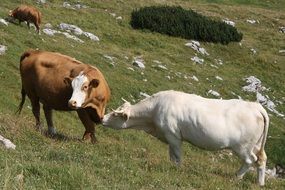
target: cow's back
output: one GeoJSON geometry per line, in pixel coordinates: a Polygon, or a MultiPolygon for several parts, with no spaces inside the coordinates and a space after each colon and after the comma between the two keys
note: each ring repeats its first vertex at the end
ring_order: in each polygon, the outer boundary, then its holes
{"type": "Polygon", "coordinates": [[[13,10],[13,17],[20,20],[21,21],[26,21],[31,22],[35,24],[40,24],[41,22],[41,15],[40,11],[33,7],[25,5],[22,5],[13,10]]]}
{"type": "Polygon", "coordinates": [[[156,123],[166,123],[170,130],[178,136],[182,135],[182,139],[183,139],[201,148],[210,149],[217,149],[234,146],[236,142],[246,141],[246,136],[252,136],[258,139],[263,131],[263,117],[260,112],[262,106],[257,103],[234,99],[230,100],[210,99],[201,97],[196,95],[173,91],[166,91],[156,94],[154,98],[157,103],[155,108],[157,112],[156,118],[160,118],[156,123]]]}
{"type": "Polygon", "coordinates": [[[31,50],[24,53],[21,57],[20,66],[20,70],[22,81],[22,86],[25,91],[29,97],[38,97],[42,103],[47,105],[54,109],[63,110],[69,110],[67,103],[72,93],[72,88],[66,83],[64,79],[69,76],[72,70],[76,67],[84,67],[84,64],[69,57],[56,53],[31,50]]]}

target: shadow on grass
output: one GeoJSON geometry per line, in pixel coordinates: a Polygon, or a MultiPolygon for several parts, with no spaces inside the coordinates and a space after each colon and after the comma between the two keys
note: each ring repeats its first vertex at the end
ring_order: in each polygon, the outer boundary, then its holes
{"type": "Polygon", "coordinates": [[[42,134],[48,138],[50,138],[58,141],[67,142],[83,142],[83,140],[79,138],[75,137],[66,136],[66,135],[62,133],[56,132],[57,133],[53,135],[49,134],[47,130],[43,131],[42,134]]]}

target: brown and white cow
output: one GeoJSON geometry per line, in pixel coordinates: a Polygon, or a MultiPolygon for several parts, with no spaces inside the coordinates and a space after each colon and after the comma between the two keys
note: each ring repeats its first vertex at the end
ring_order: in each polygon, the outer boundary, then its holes
{"type": "Polygon", "coordinates": [[[58,53],[34,50],[29,50],[22,55],[20,61],[20,71],[22,82],[22,99],[18,111],[20,113],[24,104],[26,94],[29,98],[32,106],[32,111],[36,120],[36,127],[41,129],[40,114],[40,102],[42,103],[48,127],[49,134],[55,134],[55,131],[52,120],[52,110],[71,111],[76,110],[78,115],[86,130],[82,139],[91,139],[92,144],[96,142],[95,133],[95,127],[94,123],[100,123],[104,115],[106,105],[110,97],[110,90],[106,81],[102,73],[97,68],[81,62],[68,56],[58,53]]]}
{"type": "Polygon", "coordinates": [[[10,11],[9,16],[13,17],[14,18],[19,20],[19,24],[21,24],[21,22],[26,21],[29,28],[30,28],[30,23],[32,23],[34,24],[36,28],[38,33],[40,33],[41,16],[41,12],[34,7],[25,5],[21,5],[12,11],[10,11]]]}

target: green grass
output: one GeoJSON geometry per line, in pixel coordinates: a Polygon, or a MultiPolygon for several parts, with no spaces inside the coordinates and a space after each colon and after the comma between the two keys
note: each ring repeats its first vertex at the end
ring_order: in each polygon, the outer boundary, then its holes
{"type": "MultiPolygon", "coordinates": [[[[19,57],[24,51],[31,48],[59,52],[74,57],[83,62],[95,65],[104,73],[113,94],[107,109],[115,108],[122,103],[121,97],[136,102],[141,99],[140,92],[151,94],[161,90],[172,89],[198,94],[207,97],[208,90],[212,89],[220,92],[223,98],[237,98],[230,92],[234,92],[245,99],[254,100],[256,95],[240,91],[245,82],[241,79],[251,75],[257,76],[270,91],[266,92],[271,99],[283,101],[283,105],[276,106],[280,112],[285,113],[284,99],[285,89],[285,57],[277,52],[284,47],[284,34],[278,32],[278,27],[285,26],[285,1],[240,1],[236,0],[198,1],[168,0],[167,5],[179,5],[186,9],[191,8],[202,14],[218,19],[228,18],[236,22],[236,28],[244,34],[241,47],[237,42],[225,46],[218,44],[202,43],[211,56],[198,56],[205,59],[206,65],[196,65],[190,59],[197,53],[185,46],[186,40],[133,29],[129,26],[130,14],[134,8],[153,5],[163,5],[165,1],[140,0],[136,1],[98,0],[81,0],[82,3],[88,5],[88,9],[74,11],[60,7],[64,1],[53,0],[46,6],[35,5],[43,12],[43,25],[48,22],[55,26],[63,22],[76,25],[86,31],[94,33],[100,38],[100,42],[92,42],[82,37],[85,43],[80,44],[60,35],[50,37],[44,34],[38,36],[33,29],[29,30],[26,25],[9,24],[8,28],[0,24],[0,44],[8,46],[8,50],[5,55],[0,56],[0,134],[12,140],[17,146],[15,152],[0,147],[0,189],[260,189],[255,183],[256,177],[255,172],[249,172],[242,181],[235,180],[234,172],[241,166],[239,160],[226,151],[212,152],[203,151],[189,144],[183,144],[182,166],[177,168],[169,161],[167,145],[140,131],[116,131],[98,126],[96,134],[99,141],[96,145],[80,141],[85,130],[74,112],[54,112],[54,122],[59,134],[56,138],[50,138],[34,129],[34,120],[30,107],[30,102],[26,101],[23,111],[20,116],[14,114],[20,101],[19,57]],[[134,57],[140,55],[145,59],[146,70],[141,70],[134,67],[135,71],[128,70],[134,57]],[[169,70],[157,69],[153,60],[160,60],[169,70]],[[214,59],[222,59],[224,64],[217,69],[209,65],[216,65],[214,59]],[[246,23],[246,19],[258,19],[261,24],[253,25],[246,23]],[[115,57],[115,66],[111,66],[109,60],[103,56],[108,55],[115,57]],[[122,21],[117,21],[109,13],[124,17],[122,21]],[[258,49],[256,55],[251,55],[250,48],[258,49]],[[189,78],[194,75],[200,79],[198,83],[189,78]],[[223,81],[216,81],[215,75],[222,77],[223,81]]],[[[270,112],[271,123],[266,148],[268,159],[268,166],[272,167],[277,163],[285,164],[285,131],[284,126],[285,120],[270,112]]],[[[23,1],[1,0],[0,17],[4,19],[10,9],[14,8],[23,1]]],[[[285,189],[284,179],[267,179],[265,189],[285,189]]],[[[25,3],[32,4],[33,0],[26,0],[25,3]]]]}

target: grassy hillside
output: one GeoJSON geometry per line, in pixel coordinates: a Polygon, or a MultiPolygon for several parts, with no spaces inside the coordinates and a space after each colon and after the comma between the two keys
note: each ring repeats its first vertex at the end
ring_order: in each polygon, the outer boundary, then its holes
{"type": "MultiPolygon", "coordinates": [[[[4,55],[0,55],[0,134],[10,139],[17,145],[16,150],[12,151],[0,147],[0,189],[257,189],[255,172],[249,172],[242,181],[237,181],[234,175],[240,166],[239,160],[227,151],[211,152],[201,150],[189,144],[183,143],[182,167],[177,168],[168,160],[168,146],[141,131],[116,131],[97,126],[97,137],[99,141],[96,145],[80,141],[85,129],[74,112],[54,112],[54,123],[59,134],[53,139],[36,131],[29,100],[25,103],[23,111],[20,116],[14,114],[20,101],[20,88],[21,84],[18,67],[20,55],[29,48],[60,52],[73,57],[83,62],[95,65],[103,72],[111,88],[112,97],[107,109],[118,107],[122,102],[122,97],[132,102],[136,102],[142,99],[140,92],[151,94],[162,90],[173,89],[215,98],[207,92],[211,89],[220,93],[223,99],[238,98],[233,92],[245,99],[255,101],[255,94],[242,91],[242,87],[246,84],[243,78],[253,75],[262,80],[262,85],[270,89],[265,92],[276,104],[278,112],[285,113],[285,56],[278,51],[285,48],[285,34],[279,33],[278,28],[285,25],[285,0],[262,1],[258,0],[246,1],[240,0],[190,1],[180,0],[162,1],[140,0],[134,1],[112,0],[81,0],[80,2],[88,7],[80,10],[62,8],[63,1],[55,0],[47,0],[47,5],[35,4],[36,0],[1,0],[0,9],[0,18],[4,18],[10,10],[23,2],[37,7],[43,14],[42,29],[46,23],[51,23],[56,28],[62,22],[76,25],[85,31],[93,33],[100,38],[100,42],[94,42],[85,37],[80,37],[85,43],[79,43],[62,35],[49,36],[44,34],[37,35],[33,28],[29,30],[25,24],[19,25],[10,23],[8,27],[0,24],[0,44],[9,47],[4,55]],[[169,5],[179,5],[186,9],[190,8],[202,14],[219,20],[227,18],[235,22],[237,29],[244,34],[241,44],[233,42],[226,46],[218,44],[206,43],[201,44],[210,55],[204,56],[185,46],[188,40],[166,36],[145,31],[133,30],[129,24],[132,9],[152,5],[163,5],[167,3],[169,5]],[[142,70],[131,65],[135,56],[140,56],[144,59],[146,68],[142,70]],[[196,64],[190,59],[196,55],[206,60],[203,65],[196,64]],[[248,24],[247,19],[259,20],[259,24],[248,24]],[[218,65],[214,59],[222,59],[223,65],[218,65]],[[114,57],[114,65],[105,55],[114,57]],[[159,69],[157,61],[168,69],[159,69]],[[190,78],[194,75],[198,78],[198,83],[190,78]],[[215,79],[216,75],[222,77],[222,81],[215,79]],[[256,50],[256,54],[251,53],[252,48],[256,50]],[[120,15],[122,20],[116,19],[120,15]]],[[[277,163],[285,165],[285,120],[269,111],[271,121],[266,150],[268,157],[268,165],[271,169],[277,163]]],[[[265,189],[285,189],[284,179],[267,179],[265,189]]],[[[76,0],[69,3],[74,5],[76,0]]]]}

